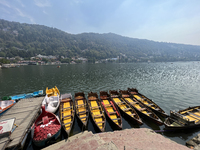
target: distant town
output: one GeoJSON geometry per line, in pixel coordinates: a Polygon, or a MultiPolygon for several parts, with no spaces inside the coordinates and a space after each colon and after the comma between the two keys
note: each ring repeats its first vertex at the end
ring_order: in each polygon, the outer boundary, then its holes
{"type": "MultiPolygon", "coordinates": [[[[21,65],[51,65],[68,64],[73,64],[88,63],[88,59],[87,58],[79,57],[72,57],[71,60],[63,61],[61,61],[66,59],[62,56],[60,58],[56,56],[52,56],[52,55],[47,56],[39,54],[40,55],[34,56],[36,57],[31,57],[30,60],[25,60],[25,59],[18,56],[10,58],[8,58],[0,57],[0,67],[4,68],[17,67],[21,65]]],[[[120,59],[119,55],[117,58],[109,58],[96,61],[92,62],[95,63],[102,63],[115,62],[119,62],[119,57],[120,59]]]]}

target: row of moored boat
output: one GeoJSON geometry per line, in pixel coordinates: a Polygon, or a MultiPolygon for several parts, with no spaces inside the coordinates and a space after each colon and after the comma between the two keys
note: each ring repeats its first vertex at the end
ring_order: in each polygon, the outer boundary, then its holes
{"type": "MultiPolygon", "coordinates": [[[[121,130],[123,124],[121,114],[129,120],[139,124],[139,125],[143,124],[141,117],[148,119],[152,121],[158,125],[163,125],[164,123],[166,129],[182,129],[195,127],[200,126],[200,106],[192,107],[178,112],[170,111],[170,117],[154,102],[138,92],[138,90],[134,88],[129,88],[126,90],[118,90],[120,91],[111,90],[108,92],[104,91],[100,91],[99,97],[97,93],[90,92],[85,96],[84,92],[75,93],[73,101],[72,95],[68,93],[60,95],[59,89],[55,86],[54,88],[50,89],[46,88],[46,94],[42,103],[42,112],[33,125],[32,128],[33,141],[36,146],[45,146],[45,143],[53,139],[57,139],[59,137],[61,130],[61,125],[69,137],[70,132],[74,123],[75,114],[81,123],[82,123],[83,129],[87,129],[88,120],[90,115],[97,129],[101,132],[105,131],[106,122],[106,118],[112,125],[113,129],[121,130]],[[59,117],[54,114],[59,110],[59,117]],[[160,118],[168,118],[163,122],[160,118]]],[[[39,93],[37,96],[41,96],[41,89],[39,93]]]]}

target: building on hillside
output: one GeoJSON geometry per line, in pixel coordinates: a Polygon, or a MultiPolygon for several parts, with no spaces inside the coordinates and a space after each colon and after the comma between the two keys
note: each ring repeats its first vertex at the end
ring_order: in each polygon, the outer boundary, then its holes
{"type": "Polygon", "coordinates": [[[89,60],[86,58],[80,57],[77,59],[82,61],[82,63],[85,63],[89,60]]]}

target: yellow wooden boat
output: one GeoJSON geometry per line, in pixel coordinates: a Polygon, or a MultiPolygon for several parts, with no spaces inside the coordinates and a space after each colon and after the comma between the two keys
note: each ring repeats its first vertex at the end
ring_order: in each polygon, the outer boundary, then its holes
{"type": "Polygon", "coordinates": [[[83,128],[86,128],[88,121],[89,113],[88,108],[88,104],[86,99],[85,96],[84,92],[79,92],[74,94],[76,95],[74,96],[75,100],[75,102],[74,100],[75,106],[76,114],[78,118],[81,122],[83,124],[83,128]]]}
{"type": "Polygon", "coordinates": [[[104,91],[100,91],[100,99],[105,113],[108,118],[108,119],[112,124],[111,126],[119,130],[122,129],[122,120],[120,112],[118,109],[118,108],[110,98],[109,94],[108,93],[104,91]]]}
{"type": "Polygon", "coordinates": [[[171,131],[176,130],[181,130],[190,129],[198,127],[200,127],[200,106],[196,106],[194,107],[190,107],[186,109],[180,110],[178,112],[172,111],[170,111],[170,117],[167,118],[164,123],[165,127],[165,129],[170,129],[171,131]]]}
{"type": "Polygon", "coordinates": [[[141,119],[135,110],[121,98],[120,97],[119,93],[117,92],[119,91],[111,90],[109,91],[110,95],[110,96],[112,100],[118,107],[127,117],[133,121],[135,121],[139,124],[143,124],[143,123],[141,119]]]}
{"type": "Polygon", "coordinates": [[[105,130],[106,120],[102,106],[100,100],[99,101],[97,93],[90,92],[89,94],[88,92],[88,104],[91,116],[93,121],[100,132],[103,132],[105,130]]]}
{"type": "Polygon", "coordinates": [[[70,132],[72,128],[74,122],[75,112],[74,107],[74,103],[72,99],[72,95],[69,93],[70,94],[65,94],[61,95],[61,101],[59,109],[59,114],[62,126],[67,134],[69,138],[70,135],[70,132]]]}
{"type": "Polygon", "coordinates": [[[127,91],[129,90],[120,90],[120,94],[125,101],[132,107],[136,110],[137,110],[139,114],[148,119],[154,122],[159,125],[163,125],[163,123],[159,117],[150,109],[140,102],[134,98],[131,98],[131,94],[127,91]]]}
{"type": "Polygon", "coordinates": [[[163,116],[164,117],[168,117],[168,114],[162,109],[154,102],[150,99],[146,97],[140,93],[139,93],[137,89],[133,88],[128,88],[129,93],[135,98],[142,103],[159,115],[163,116]]]}

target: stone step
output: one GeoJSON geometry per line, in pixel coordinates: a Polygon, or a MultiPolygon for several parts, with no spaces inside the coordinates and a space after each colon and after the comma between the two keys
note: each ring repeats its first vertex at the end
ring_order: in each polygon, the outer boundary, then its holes
{"type": "Polygon", "coordinates": [[[164,149],[162,150],[167,150],[171,149],[176,150],[189,150],[189,148],[183,145],[177,143],[171,140],[166,138],[160,134],[155,133],[153,130],[145,128],[138,128],[136,129],[127,129],[119,131],[109,132],[98,133],[94,134],[91,132],[86,131],[82,133],[80,133],[68,138],[68,140],[64,140],[45,148],[45,150],[63,150],[67,149],[80,150],[84,149],[97,150],[111,149],[114,150],[134,149],[157,150],[164,149]]]}

